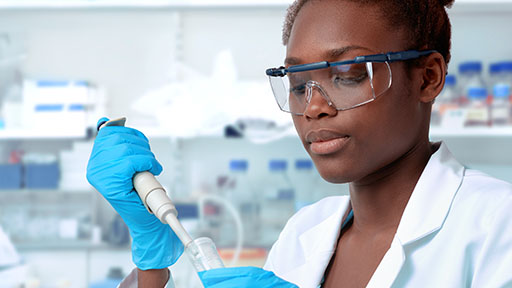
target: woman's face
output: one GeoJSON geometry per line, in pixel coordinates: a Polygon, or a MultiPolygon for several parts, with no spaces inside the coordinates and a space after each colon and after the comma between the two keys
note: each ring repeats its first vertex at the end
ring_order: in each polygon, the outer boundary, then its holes
{"type": "MultiPolygon", "coordinates": [[[[316,90],[302,117],[293,115],[293,121],[305,148],[310,155],[323,178],[332,183],[358,182],[362,184],[369,183],[375,178],[379,178],[379,174],[411,149],[422,140],[422,132],[425,122],[425,106],[418,100],[419,90],[416,84],[407,77],[404,63],[397,62],[391,64],[393,82],[390,89],[370,103],[350,110],[338,111],[329,105],[316,90]]],[[[324,0],[308,2],[299,12],[293,26],[287,47],[286,66],[322,61],[337,61],[351,59],[356,56],[406,50],[408,45],[403,31],[390,27],[381,15],[376,5],[362,5],[347,1],[324,0]]]]}

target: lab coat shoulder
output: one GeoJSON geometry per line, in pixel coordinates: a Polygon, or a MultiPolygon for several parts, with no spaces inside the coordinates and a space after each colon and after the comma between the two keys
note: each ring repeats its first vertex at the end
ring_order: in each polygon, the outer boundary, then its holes
{"type": "Polygon", "coordinates": [[[468,202],[466,207],[472,207],[472,214],[474,215],[475,231],[480,231],[482,235],[479,252],[475,256],[474,271],[473,278],[471,282],[473,287],[512,287],[512,185],[506,182],[491,177],[482,172],[468,169],[466,173],[460,191],[463,195],[462,200],[468,202]]]}
{"type": "MultiPolygon", "coordinates": [[[[403,247],[405,254],[405,261],[400,272],[392,287],[416,287],[422,283],[429,283],[429,287],[512,287],[512,244],[512,189],[512,185],[506,182],[494,178],[482,172],[464,168],[452,202],[438,230],[433,230],[432,234],[426,234],[422,237],[406,243],[403,247]],[[428,271],[428,273],[417,273],[420,271],[428,271]]],[[[438,215],[440,203],[433,202],[425,205],[437,215],[429,214],[423,221],[432,221],[438,215]]],[[[430,189],[420,191],[433,195],[432,201],[442,197],[440,193],[446,193],[439,185],[439,193],[430,189]]],[[[416,223],[421,224],[421,218],[417,218],[416,223]]],[[[416,206],[415,210],[421,209],[416,206]]]]}
{"type": "MultiPolygon", "coordinates": [[[[467,221],[471,219],[471,223],[466,223],[471,225],[473,231],[480,231],[487,237],[497,225],[499,221],[498,219],[503,217],[512,219],[512,189],[512,184],[492,177],[480,171],[470,169],[466,169],[464,175],[462,182],[454,201],[452,209],[464,208],[468,215],[464,217],[467,221]]],[[[508,231],[512,238],[512,229],[508,231]]],[[[456,215],[465,215],[458,213],[456,215]]],[[[507,228],[505,225],[503,228],[507,228]]]]}
{"type": "Polygon", "coordinates": [[[335,249],[336,240],[339,235],[339,229],[343,217],[349,205],[349,196],[334,196],[332,197],[327,197],[313,204],[303,208],[290,218],[269,253],[264,269],[272,271],[278,276],[301,287],[316,287],[320,279],[316,279],[322,275],[335,249]],[[317,275],[317,277],[304,277],[304,275],[317,275]],[[295,283],[298,281],[305,281],[307,282],[295,283]]]}

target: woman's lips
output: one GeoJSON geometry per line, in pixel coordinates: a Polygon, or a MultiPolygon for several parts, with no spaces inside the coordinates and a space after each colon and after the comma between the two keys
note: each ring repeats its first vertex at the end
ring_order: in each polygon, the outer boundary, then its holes
{"type": "Polygon", "coordinates": [[[334,153],[342,149],[345,145],[349,138],[348,136],[341,138],[337,138],[326,141],[314,142],[311,143],[310,146],[312,152],[319,155],[325,155],[334,153]]]}
{"type": "Polygon", "coordinates": [[[310,145],[311,152],[315,154],[321,155],[325,155],[334,153],[341,150],[345,146],[349,139],[349,136],[335,131],[329,130],[315,130],[307,133],[306,136],[306,140],[310,145]]]}

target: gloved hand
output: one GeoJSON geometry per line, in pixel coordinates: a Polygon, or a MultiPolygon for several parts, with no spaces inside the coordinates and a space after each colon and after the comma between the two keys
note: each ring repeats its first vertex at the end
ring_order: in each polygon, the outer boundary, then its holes
{"type": "Polygon", "coordinates": [[[272,272],[255,267],[247,266],[249,267],[244,267],[222,268],[199,272],[199,276],[205,288],[222,288],[233,287],[256,288],[297,288],[299,287],[278,277],[272,272]]]}
{"type": "MultiPolygon", "coordinates": [[[[87,171],[87,178],[90,184],[96,188],[119,214],[128,227],[132,238],[132,255],[133,261],[138,268],[142,270],[165,268],[175,263],[183,251],[183,245],[168,225],[162,224],[158,218],[148,212],[134,189],[132,179],[137,172],[148,171],[155,175],[159,175],[162,171],[162,167],[151,152],[148,140],[140,131],[128,127],[108,126],[103,128],[98,132],[88,164],[87,171]]],[[[98,124],[105,122],[106,118],[98,120],[98,124]]]]}

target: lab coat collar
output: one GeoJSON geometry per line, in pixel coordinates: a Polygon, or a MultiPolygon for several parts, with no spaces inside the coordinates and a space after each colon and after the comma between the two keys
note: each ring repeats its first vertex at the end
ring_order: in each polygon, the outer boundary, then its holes
{"type": "MultiPolygon", "coordinates": [[[[453,156],[444,143],[436,143],[441,146],[430,158],[415,187],[402,216],[396,235],[401,245],[405,245],[428,235],[438,230],[442,225],[449,211],[452,202],[461,183],[465,168],[453,156]]],[[[314,257],[307,253],[331,252],[335,250],[343,218],[350,204],[349,198],[345,197],[335,212],[316,226],[302,233],[300,240],[305,258],[314,257]],[[319,233],[324,235],[320,238],[315,236],[319,233]]]]}
{"type": "MultiPolygon", "coordinates": [[[[367,287],[390,287],[400,271],[405,260],[404,246],[427,236],[440,229],[444,222],[450,209],[451,204],[461,184],[465,168],[455,160],[445,144],[441,143],[440,147],[431,157],[420,177],[407,204],[391,246],[382,260],[371,279],[367,287]]],[[[349,197],[343,197],[341,202],[332,201],[334,205],[339,205],[332,214],[317,225],[303,232],[299,237],[300,243],[304,257],[304,262],[287,274],[291,279],[304,279],[303,287],[314,287],[315,283],[320,283],[326,268],[336,248],[342,221],[350,204],[349,197]],[[310,275],[306,280],[299,275],[303,273],[310,275]]]]}
{"type": "Polygon", "coordinates": [[[461,184],[465,168],[459,163],[455,159],[445,145],[441,143],[439,149],[431,157],[419,179],[407,204],[393,240],[391,246],[380,263],[369,282],[366,288],[391,287],[396,278],[401,270],[406,258],[404,250],[404,246],[421,239],[439,230],[442,226],[448,214],[454,198],[461,184]]]}
{"type": "Polygon", "coordinates": [[[341,225],[344,215],[349,207],[350,204],[349,197],[345,197],[341,203],[336,203],[339,208],[332,214],[319,224],[301,234],[299,238],[304,254],[306,262],[311,258],[315,257],[319,254],[330,253],[334,252],[337,244],[337,240],[339,236],[341,225]],[[336,226],[336,230],[332,228],[336,226]],[[321,233],[322,237],[318,237],[321,233]]]}
{"type": "Polygon", "coordinates": [[[440,229],[444,222],[447,216],[454,198],[461,184],[465,168],[453,156],[444,143],[440,143],[439,149],[431,157],[417,183],[403,213],[396,235],[403,246],[422,238],[440,229]]]}
{"type": "Polygon", "coordinates": [[[299,240],[304,258],[304,262],[288,273],[289,279],[302,279],[302,282],[296,283],[301,287],[315,287],[321,282],[328,264],[336,248],[337,240],[339,236],[341,225],[344,215],[350,205],[349,197],[342,197],[340,201],[332,200],[328,205],[336,205],[335,212],[318,224],[302,233],[299,237],[299,240]],[[305,278],[304,275],[310,275],[305,278]]]}

